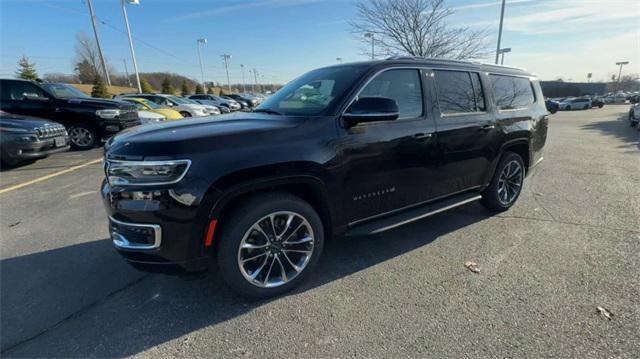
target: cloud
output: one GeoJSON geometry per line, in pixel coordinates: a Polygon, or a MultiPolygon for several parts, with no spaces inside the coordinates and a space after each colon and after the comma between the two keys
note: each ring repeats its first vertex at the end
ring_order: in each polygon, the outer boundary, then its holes
{"type": "Polygon", "coordinates": [[[185,14],[174,17],[170,22],[175,22],[209,17],[235,11],[244,10],[261,7],[274,6],[287,6],[302,5],[317,2],[322,0],[264,0],[262,1],[255,1],[239,2],[233,5],[219,6],[208,10],[204,10],[192,13],[185,14]]]}
{"type": "MultiPolygon", "coordinates": [[[[581,1],[572,0],[547,3],[539,3],[527,9],[527,14],[511,16],[507,13],[504,25],[506,30],[528,34],[543,34],[576,32],[590,30],[597,24],[615,24],[625,20],[632,21],[638,23],[638,14],[640,14],[640,2],[630,1],[581,1]]],[[[498,24],[498,20],[490,20],[471,23],[467,26],[486,26],[498,24]]]]}
{"type": "MultiPolygon", "coordinates": [[[[476,9],[497,6],[501,5],[501,0],[495,0],[491,2],[463,5],[450,8],[455,11],[466,10],[476,9]]],[[[535,0],[511,0],[506,2],[506,5],[511,5],[515,4],[526,3],[534,1],[535,0]]]]}

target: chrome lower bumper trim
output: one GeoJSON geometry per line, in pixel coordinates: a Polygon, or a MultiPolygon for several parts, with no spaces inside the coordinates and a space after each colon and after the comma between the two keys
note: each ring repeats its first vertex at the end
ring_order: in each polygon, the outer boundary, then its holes
{"type": "Polygon", "coordinates": [[[162,230],[160,225],[152,224],[144,224],[130,223],[117,220],[110,216],[109,219],[110,221],[119,225],[132,227],[152,229],[154,234],[154,243],[150,245],[145,244],[133,243],[128,240],[122,235],[116,232],[111,230],[111,225],[109,229],[112,241],[114,245],[118,248],[130,250],[147,250],[156,249],[160,247],[162,236],[162,230]]]}

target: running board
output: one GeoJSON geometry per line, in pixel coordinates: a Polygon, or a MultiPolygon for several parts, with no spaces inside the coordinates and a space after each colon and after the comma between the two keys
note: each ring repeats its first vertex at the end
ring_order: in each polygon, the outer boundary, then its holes
{"type": "Polygon", "coordinates": [[[363,224],[353,228],[346,233],[347,236],[363,236],[380,233],[436,214],[480,199],[481,195],[476,192],[457,195],[448,199],[431,203],[412,209],[407,210],[397,214],[392,215],[388,217],[363,224]]]}

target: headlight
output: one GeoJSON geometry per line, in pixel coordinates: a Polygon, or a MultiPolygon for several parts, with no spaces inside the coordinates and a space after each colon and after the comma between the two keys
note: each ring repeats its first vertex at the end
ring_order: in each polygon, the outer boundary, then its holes
{"type": "Polygon", "coordinates": [[[186,174],[191,164],[190,160],[151,161],[117,161],[107,160],[105,164],[105,171],[109,184],[119,186],[137,186],[160,185],[173,184],[179,182],[186,174]]]}
{"type": "Polygon", "coordinates": [[[97,110],[96,113],[97,116],[104,119],[113,119],[118,117],[121,113],[121,111],[117,109],[104,109],[100,110],[97,110]]]}

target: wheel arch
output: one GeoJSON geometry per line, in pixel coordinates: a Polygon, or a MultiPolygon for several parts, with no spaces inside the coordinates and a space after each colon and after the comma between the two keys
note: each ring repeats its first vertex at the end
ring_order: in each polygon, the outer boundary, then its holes
{"type": "Polygon", "coordinates": [[[490,182],[494,175],[497,167],[506,152],[513,152],[519,155],[522,159],[524,163],[525,167],[525,173],[528,174],[531,161],[530,143],[529,139],[525,138],[516,138],[518,139],[513,139],[506,142],[501,146],[496,157],[494,161],[491,165],[491,169],[488,173],[485,179],[483,188],[487,186],[490,182]]]}

